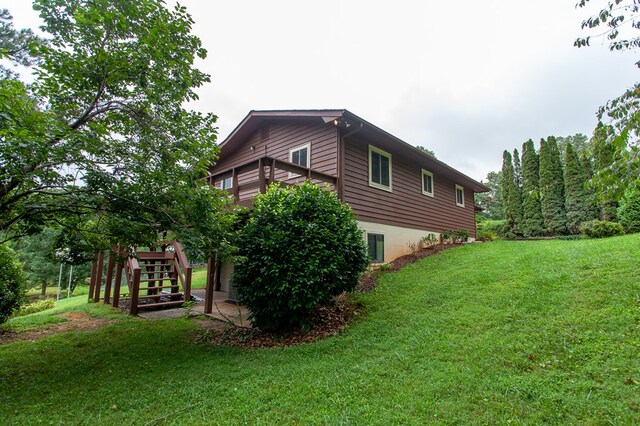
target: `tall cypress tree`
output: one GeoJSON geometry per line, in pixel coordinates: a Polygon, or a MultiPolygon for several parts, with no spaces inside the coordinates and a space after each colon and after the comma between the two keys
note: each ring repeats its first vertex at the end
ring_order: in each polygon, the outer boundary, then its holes
{"type": "Polygon", "coordinates": [[[515,218],[516,229],[517,233],[522,233],[521,227],[523,219],[522,194],[522,169],[520,157],[518,150],[514,148],[513,155],[514,183],[513,188],[512,200],[515,218]]]}
{"type": "Polygon", "coordinates": [[[523,144],[522,157],[522,196],[523,220],[521,228],[524,235],[529,236],[539,236],[544,234],[544,222],[541,210],[539,183],[539,160],[532,140],[529,140],[523,144]]]}
{"type": "MultiPolygon", "coordinates": [[[[592,140],[592,146],[594,159],[595,173],[607,168],[614,162],[615,156],[615,148],[608,140],[613,131],[611,126],[605,125],[599,122],[594,132],[592,140]]],[[[617,201],[613,199],[610,195],[604,192],[595,193],[600,202],[599,207],[600,211],[599,214],[601,220],[612,221],[616,221],[616,212],[618,205],[617,201]]]]}
{"type": "Polygon", "coordinates": [[[514,177],[515,183],[518,188],[522,188],[522,167],[519,153],[517,149],[514,149],[513,154],[514,177]]]}
{"type": "Polygon", "coordinates": [[[599,217],[599,208],[594,189],[590,182],[594,175],[592,161],[589,151],[583,151],[580,156],[580,161],[586,181],[585,188],[587,196],[587,201],[588,207],[586,221],[596,219],[599,217]]]}
{"type": "Polygon", "coordinates": [[[506,231],[516,234],[518,230],[519,208],[519,196],[515,181],[513,164],[511,155],[506,149],[503,153],[502,176],[502,190],[503,210],[506,223],[506,231]]]}
{"type": "Polygon", "coordinates": [[[565,202],[567,225],[568,231],[572,234],[579,234],[579,227],[582,222],[587,220],[589,213],[589,207],[587,193],[585,186],[586,179],[583,168],[576,152],[571,143],[567,143],[564,156],[565,160],[564,178],[565,190],[565,202]]]}
{"type": "Polygon", "coordinates": [[[545,229],[546,234],[551,235],[561,234],[566,232],[566,215],[564,203],[564,187],[562,166],[556,140],[552,135],[545,140],[541,140],[539,165],[540,169],[540,179],[539,179],[541,199],[541,209],[544,221],[545,229]]]}

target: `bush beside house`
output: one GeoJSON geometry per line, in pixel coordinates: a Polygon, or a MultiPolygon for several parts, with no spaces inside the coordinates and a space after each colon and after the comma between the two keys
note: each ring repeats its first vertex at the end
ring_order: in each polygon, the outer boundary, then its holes
{"type": "Polygon", "coordinates": [[[302,185],[283,188],[273,184],[264,195],[257,196],[254,200],[254,209],[247,224],[239,231],[237,244],[239,251],[234,271],[233,280],[240,302],[249,308],[253,325],[266,330],[278,330],[308,326],[310,315],[317,304],[327,304],[334,297],[345,291],[351,291],[356,287],[359,277],[368,265],[367,251],[361,231],[350,208],[339,201],[335,193],[306,181],[302,185]]]}

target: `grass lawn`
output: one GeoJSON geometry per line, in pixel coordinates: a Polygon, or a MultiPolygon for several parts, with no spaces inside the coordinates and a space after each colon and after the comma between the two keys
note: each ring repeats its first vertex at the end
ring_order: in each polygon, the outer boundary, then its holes
{"type": "MultiPolygon", "coordinates": [[[[94,332],[58,334],[37,342],[17,342],[0,346],[0,420],[10,424],[52,423],[57,424],[359,424],[492,423],[640,424],[640,234],[603,240],[507,242],[467,245],[423,260],[394,273],[384,275],[376,291],[359,296],[367,312],[342,334],[320,342],[285,348],[249,350],[194,344],[192,336],[198,326],[185,319],[155,321],[124,319],[94,332]]],[[[71,303],[55,309],[80,309],[95,316],[125,317],[101,306],[71,303]]]]}

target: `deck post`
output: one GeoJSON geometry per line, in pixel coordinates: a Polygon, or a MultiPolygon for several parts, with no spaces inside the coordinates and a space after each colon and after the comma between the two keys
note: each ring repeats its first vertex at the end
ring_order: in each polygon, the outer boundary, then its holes
{"type": "Polygon", "coordinates": [[[110,250],[107,266],[107,270],[105,287],[104,300],[104,304],[109,304],[111,295],[111,285],[112,283],[114,270],[116,253],[115,252],[116,248],[115,246],[110,250]]]}
{"type": "Polygon", "coordinates": [[[104,262],[104,252],[100,251],[98,254],[96,273],[95,278],[95,284],[93,301],[97,303],[100,299],[100,293],[102,282],[102,277],[104,262]]]}
{"type": "Polygon", "coordinates": [[[138,300],[140,283],[140,279],[141,269],[136,267],[132,272],[133,278],[131,287],[132,287],[131,291],[130,304],[130,315],[137,315],[138,309],[138,300]]]}
{"type": "Polygon", "coordinates": [[[258,161],[258,172],[259,188],[259,192],[263,195],[266,191],[266,180],[264,168],[264,162],[262,156],[258,161]]]}
{"type": "Polygon", "coordinates": [[[184,301],[188,303],[191,299],[191,288],[192,272],[192,268],[189,264],[189,266],[185,268],[185,281],[183,291],[184,289],[184,301]]]}
{"type": "Polygon", "coordinates": [[[236,169],[237,168],[233,168],[232,173],[232,185],[233,195],[235,200],[238,201],[240,197],[239,185],[238,180],[238,175],[236,169]]]}
{"type": "Polygon", "coordinates": [[[207,274],[205,294],[204,311],[205,314],[209,314],[212,313],[213,301],[213,295],[215,284],[215,270],[216,266],[215,255],[210,254],[208,258],[207,267],[207,274]]]}
{"type": "Polygon", "coordinates": [[[271,158],[270,165],[269,180],[269,184],[272,184],[275,180],[275,160],[271,158]]]}
{"type": "Polygon", "coordinates": [[[213,310],[213,294],[214,288],[216,284],[215,280],[216,262],[216,254],[210,254],[207,263],[207,285],[205,289],[204,296],[204,314],[210,314],[213,310]]]}
{"type": "Polygon", "coordinates": [[[118,256],[115,279],[113,294],[112,306],[116,308],[119,306],[120,291],[124,266],[123,264],[124,260],[124,252],[119,245],[117,249],[118,256]]]}

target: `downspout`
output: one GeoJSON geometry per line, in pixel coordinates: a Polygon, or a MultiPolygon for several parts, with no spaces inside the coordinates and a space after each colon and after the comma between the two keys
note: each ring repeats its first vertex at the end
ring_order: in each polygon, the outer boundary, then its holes
{"type": "Polygon", "coordinates": [[[345,172],[345,139],[348,137],[353,135],[361,130],[364,126],[362,122],[359,122],[359,126],[345,133],[339,128],[340,137],[338,147],[338,186],[337,190],[339,199],[340,201],[344,202],[344,191],[345,186],[344,182],[345,172]]]}

